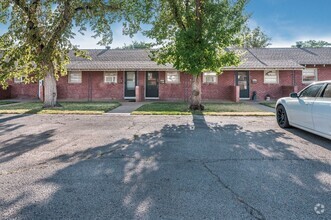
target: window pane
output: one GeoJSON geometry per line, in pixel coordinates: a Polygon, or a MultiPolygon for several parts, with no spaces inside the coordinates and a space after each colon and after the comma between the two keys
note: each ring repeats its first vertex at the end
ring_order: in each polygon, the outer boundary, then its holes
{"type": "Polygon", "coordinates": [[[265,70],[264,77],[264,83],[269,83],[273,84],[278,83],[278,71],[274,70],[267,70],[266,72],[265,70]]]}
{"type": "Polygon", "coordinates": [[[325,90],[324,91],[323,97],[327,98],[331,98],[331,84],[328,84],[325,90]]]}
{"type": "Polygon", "coordinates": [[[304,90],[300,95],[300,97],[316,97],[318,93],[323,86],[323,84],[315,84],[317,85],[313,85],[304,90]]]}
{"type": "Polygon", "coordinates": [[[16,77],[18,78],[14,78],[14,82],[17,83],[21,83],[22,81],[22,77],[16,77]]]}
{"type": "Polygon", "coordinates": [[[178,83],[180,82],[179,77],[179,73],[177,72],[167,72],[166,75],[166,82],[169,83],[178,83]]]}
{"type": "Polygon", "coordinates": [[[126,88],[130,90],[134,90],[136,85],[135,84],[135,72],[127,72],[126,77],[127,77],[126,82],[126,88]]]}
{"type": "Polygon", "coordinates": [[[206,76],[206,80],[204,80],[208,83],[212,83],[216,82],[216,77],[214,76],[206,76]]]}
{"type": "Polygon", "coordinates": [[[69,83],[81,83],[82,79],[82,77],[81,72],[70,72],[68,77],[69,83]]]}
{"type": "Polygon", "coordinates": [[[316,69],[306,69],[302,71],[302,81],[305,82],[312,82],[317,80],[317,73],[316,69]]]}
{"type": "Polygon", "coordinates": [[[203,82],[206,83],[217,83],[217,73],[213,72],[205,72],[203,75],[203,82]]]}
{"type": "Polygon", "coordinates": [[[117,83],[117,72],[105,72],[104,75],[104,82],[107,83],[117,83]]]}

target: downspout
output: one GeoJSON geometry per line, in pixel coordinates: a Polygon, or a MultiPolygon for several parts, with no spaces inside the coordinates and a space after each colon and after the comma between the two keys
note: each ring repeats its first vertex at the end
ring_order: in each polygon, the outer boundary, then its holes
{"type": "Polygon", "coordinates": [[[43,97],[41,97],[41,89],[43,89],[43,80],[39,80],[38,89],[38,99],[42,100],[43,102],[43,97]]]}
{"type": "Polygon", "coordinates": [[[40,99],[40,81],[39,79],[38,88],[38,99],[40,99]]]}

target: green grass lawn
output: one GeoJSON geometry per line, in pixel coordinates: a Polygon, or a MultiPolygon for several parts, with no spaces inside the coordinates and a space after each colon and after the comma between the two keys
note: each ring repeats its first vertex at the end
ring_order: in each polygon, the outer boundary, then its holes
{"type": "Polygon", "coordinates": [[[0,114],[24,114],[22,113],[29,114],[102,114],[106,112],[119,106],[120,104],[117,102],[60,102],[61,107],[57,107],[44,109],[43,107],[43,103],[39,102],[28,102],[24,103],[20,103],[14,105],[0,106],[0,114]]]}
{"type": "Polygon", "coordinates": [[[271,108],[275,108],[276,102],[261,102],[260,104],[271,108]]]}
{"type": "Polygon", "coordinates": [[[155,102],[147,104],[142,106],[132,113],[136,115],[188,115],[193,114],[216,115],[272,115],[269,113],[263,112],[263,111],[251,105],[246,104],[242,103],[208,103],[204,104],[205,108],[204,112],[198,111],[190,111],[188,108],[188,104],[183,102],[155,102]]]}
{"type": "Polygon", "coordinates": [[[2,105],[13,104],[11,103],[15,103],[17,102],[6,100],[0,100],[0,106],[2,105]]]}

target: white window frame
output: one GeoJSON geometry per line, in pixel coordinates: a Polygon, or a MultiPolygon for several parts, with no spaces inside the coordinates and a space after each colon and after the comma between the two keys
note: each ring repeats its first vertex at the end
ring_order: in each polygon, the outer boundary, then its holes
{"type": "Polygon", "coordinates": [[[23,83],[24,82],[25,76],[20,76],[22,77],[15,77],[14,79],[14,83],[18,83],[16,84],[23,83]]]}
{"type": "Polygon", "coordinates": [[[69,71],[68,74],[68,83],[73,84],[78,84],[82,83],[82,72],[80,71],[69,71]],[[73,74],[78,74],[79,76],[79,81],[72,81],[71,76],[73,74]]]}
{"type": "Polygon", "coordinates": [[[264,84],[279,84],[279,71],[277,70],[265,70],[264,73],[264,84]],[[276,75],[276,82],[267,82],[266,79],[267,77],[265,76],[269,73],[275,73],[276,75]]]}
{"type": "Polygon", "coordinates": [[[179,84],[180,82],[180,73],[178,72],[166,72],[166,83],[171,84],[179,84]],[[172,77],[171,78],[175,78],[174,79],[170,79],[170,77],[170,76],[174,76],[172,77]]]}
{"type": "Polygon", "coordinates": [[[218,76],[216,72],[204,72],[203,75],[203,83],[208,84],[218,84],[218,76]],[[211,81],[208,80],[209,77],[213,77],[215,79],[211,81]]]}
{"type": "Polygon", "coordinates": [[[317,68],[305,68],[307,69],[303,69],[302,72],[302,83],[304,84],[308,84],[312,83],[316,81],[318,81],[318,73],[317,68]],[[307,71],[312,71],[313,69],[315,78],[316,79],[308,81],[304,81],[304,72],[307,71]]]}
{"type": "Polygon", "coordinates": [[[117,82],[118,77],[118,73],[113,71],[105,71],[104,74],[104,83],[111,84],[116,84],[117,82]]]}

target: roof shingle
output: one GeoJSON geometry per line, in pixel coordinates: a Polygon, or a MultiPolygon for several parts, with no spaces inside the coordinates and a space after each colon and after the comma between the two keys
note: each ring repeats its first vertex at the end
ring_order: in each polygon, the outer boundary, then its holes
{"type": "MultiPolygon", "coordinates": [[[[331,65],[331,48],[252,48],[248,49],[237,49],[242,55],[241,59],[242,61],[240,65],[226,67],[223,69],[300,69],[304,68],[304,65],[331,65]]],[[[128,50],[96,49],[90,49],[86,51],[91,58],[91,60],[74,56],[73,51],[69,54],[71,62],[68,66],[68,70],[175,70],[171,64],[163,65],[159,65],[150,59],[150,51],[140,49],[128,50]]]]}

